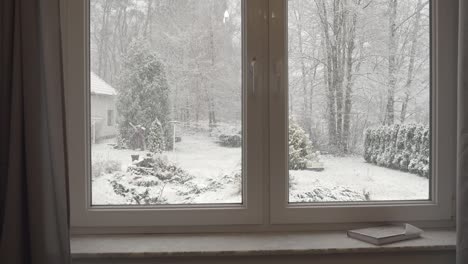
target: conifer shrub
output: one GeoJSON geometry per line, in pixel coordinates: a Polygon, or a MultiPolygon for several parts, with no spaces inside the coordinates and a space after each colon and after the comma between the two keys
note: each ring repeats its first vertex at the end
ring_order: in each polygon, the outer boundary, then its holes
{"type": "Polygon", "coordinates": [[[312,149],[312,145],[308,135],[306,133],[295,121],[291,120],[289,122],[289,136],[288,140],[289,152],[289,169],[294,170],[303,170],[307,168],[307,162],[311,159],[312,149]]]}
{"type": "Polygon", "coordinates": [[[164,130],[161,123],[157,118],[156,120],[154,120],[150,127],[149,132],[147,137],[148,147],[149,150],[154,153],[162,153],[166,148],[166,138],[164,134],[164,130]]]}
{"type": "Polygon", "coordinates": [[[164,67],[158,58],[158,55],[150,49],[150,45],[146,40],[137,39],[131,43],[128,50],[123,57],[123,64],[118,83],[117,109],[119,113],[119,139],[118,143],[123,147],[132,148],[147,148],[150,146],[158,150],[163,141],[166,149],[172,148],[170,119],[169,88],[164,67]],[[162,135],[159,130],[160,128],[155,129],[155,122],[158,122],[163,131],[162,135]],[[161,138],[155,140],[156,135],[161,138]]]}

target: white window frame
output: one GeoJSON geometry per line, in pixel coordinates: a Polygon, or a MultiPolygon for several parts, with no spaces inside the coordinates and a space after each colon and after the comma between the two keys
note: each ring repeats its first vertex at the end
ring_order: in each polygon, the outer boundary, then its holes
{"type": "Polygon", "coordinates": [[[270,47],[271,71],[276,74],[270,74],[270,81],[274,90],[270,94],[270,151],[271,193],[270,199],[271,207],[271,223],[276,224],[335,223],[420,221],[452,221],[455,168],[455,157],[456,141],[455,137],[456,125],[456,21],[453,17],[457,9],[456,1],[451,0],[445,1],[431,0],[432,4],[432,37],[431,41],[432,63],[432,83],[431,87],[432,105],[432,167],[431,196],[429,201],[402,201],[337,203],[312,203],[288,204],[288,167],[287,162],[288,148],[287,143],[288,105],[287,74],[288,70],[287,47],[287,1],[279,0],[270,0],[270,7],[274,13],[279,14],[270,24],[270,47]]]}
{"type": "Polygon", "coordinates": [[[88,121],[89,98],[88,35],[88,0],[64,0],[64,70],[65,74],[70,196],[72,233],[83,233],[162,232],[246,231],[305,230],[341,229],[365,222],[412,221],[429,223],[438,226],[452,226],[454,210],[456,103],[456,56],[457,22],[455,16],[458,7],[456,0],[432,1],[433,27],[432,50],[433,134],[433,183],[431,187],[432,196],[430,201],[418,202],[385,202],[309,204],[293,205],[288,204],[287,135],[287,83],[287,0],[243,0],[243,42],[243,84],[244,114],[243,137],[245,141],[243,158],[244,170],[242,205],[171,205],[138,207],[134,206],[90,206],[90,159],[88,121]],[[256,59],[255,79],[250,70],[250,60],[256,59]]]}
{"type": "Polygon", "coordinates": [[[261,120],[264,120],[263,101],[266,97],[264,88],[267,74],[266,59],[268,55],[264,47],[267,40],[266,1],[243,1],[243,7],[247,4],[248,8],[243,8],[243,94],[243,136],[244,140],[243,155],[243,204],[189,205],[121,206],[91,206],[90,176],[89,117],[89,82],[88,31],[89,0],[69,0],[65,2],[65,75],[68,145],[69,157],[71,220],[71,226],[75,228],[98,227],[131,227],[150,226],[155,227],[192,225],[190,226],[261,224],[263,219],[262,205],[263,201],[263,179],[264,171],[262,141],[265,137],[261,120]],[[245,58],[256,58],[257,62],[254,79],[248,68],[249,64],[245,58]],[[255,80],[255,88],[252,81],[246,80],[255,80]],[[263,36],[256,32],[263,32],[263,36]]]}

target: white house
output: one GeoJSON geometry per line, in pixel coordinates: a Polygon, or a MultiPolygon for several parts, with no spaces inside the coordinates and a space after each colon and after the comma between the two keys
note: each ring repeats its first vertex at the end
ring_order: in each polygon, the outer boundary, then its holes
{"type": "Polygon", "coordinates": [[[116,116],[117,116],[116,105],[116,97],[117,93],[115,89],[94,73],[92,71],[90,75],[91,105],[91,135],[92,143],[103,139],[116,137],[117,133],[116,116]]]}

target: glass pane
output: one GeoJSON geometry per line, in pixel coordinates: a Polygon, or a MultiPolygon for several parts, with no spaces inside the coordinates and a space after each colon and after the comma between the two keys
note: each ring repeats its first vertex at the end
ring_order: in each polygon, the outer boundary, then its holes
{"type": "Polygon", "coordinates": [[[217,203],[242,203],[242,56],[241,0],[90,0],[90,121],[92,176],[92,205],[208,204],[217,203]]]}
{"type": "Polygon", "coordinates": [[[431,133],[430,14],[430,1],[416,0],[378,0],[372,1],[350,0],[288,0],[289,112],[289,199],[291,203],[306,202],[386,201],[395,200],[426,200],[430,198],[431,162],[431,133]]]}

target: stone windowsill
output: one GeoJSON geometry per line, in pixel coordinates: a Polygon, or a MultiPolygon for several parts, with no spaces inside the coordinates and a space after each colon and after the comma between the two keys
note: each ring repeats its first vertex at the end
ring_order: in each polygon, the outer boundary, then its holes
{"type": "Polygon", "coordinates": [[[99,235],[73,236],[71,240],[71,250],[73,259],[92,258],[143,258],[160,257],[231,256],[296,255],[319,254],[393,252],[440,251],[455,251],[456,236],[454,230],[440,229],[436,230],[427,230],[423,233],[422,238],[408,241],[404,241],[384,246],[376,246],[346,237],[346,232],[333,231],[325,232],[254,233],[210,234],[180,234],[158,235],[99,235]]]}

